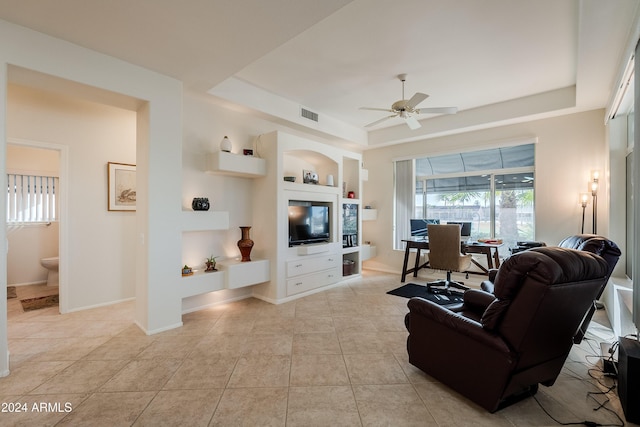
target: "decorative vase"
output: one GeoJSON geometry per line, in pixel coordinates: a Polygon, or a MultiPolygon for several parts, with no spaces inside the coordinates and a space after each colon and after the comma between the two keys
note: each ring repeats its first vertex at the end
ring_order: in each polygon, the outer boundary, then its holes
{"type": "Polygon", "coordinates": [[[195,211],[205,211],[209,210],[210,206],[210,204],[208,198],[193,198],[192,203],[192,209],[195,211]]]}
{"type": "Polygon", "coordinates": [[[240,250],[242,257],[241,262],[246,262],[251,261],[250,254],[252,249],[254,245],[254,241],[250,237],[249,233],[251,228],[250,226],[240,226],[242,234],[242,238],[237,242],[238,247],[240,250]]]}
{"type": "Polygon", "coordinates": [[[220,150],[226,152],[231,152],[232,148],[232,144],[231,142],[227,136],[226,137],[225,135],[220,144],[220,150]]]}

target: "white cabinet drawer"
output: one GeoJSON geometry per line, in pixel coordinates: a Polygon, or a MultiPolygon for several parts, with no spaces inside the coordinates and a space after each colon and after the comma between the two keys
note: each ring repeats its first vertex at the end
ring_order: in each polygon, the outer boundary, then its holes
{"type": "Polygon", "coordinates": [[[341,272],[339,268],[331,268],[333,269],[326,270],[316,273],[298,277],[287,280],[287,294],[288,296],[336,283],[342,278],[341,272]]]}
{"type": "Polygon", "coordinates": [[[335,254],[328,254],[326,255],[303,259],[294,260],[287,262],[287,277],[293,277],[316,272],[340,266],[340,256],[335,254]]]}

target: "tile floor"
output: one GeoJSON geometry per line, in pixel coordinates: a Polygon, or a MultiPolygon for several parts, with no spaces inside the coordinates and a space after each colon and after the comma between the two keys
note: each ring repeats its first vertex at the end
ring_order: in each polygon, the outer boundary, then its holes
{"type": "MultiPolygon", "coordinates": [[[[400,285],[399,275],[365,272],[363,277],[352,279],[342,286],[277,306],[252,298],[183,315],[184,327],[147,337],[133,323],[134,302],[61,315],[54,308],[22,313],[16,300],[8,300],[11,375],[0,379],[0,426],[224,426],[231,425],[264,426],[557,426],[534,399],[528,399],[492,415],[408,364],[405,345],[407,335],[403,323],[407,300],[384,293],[400,285]]],[[[589,395],[613,383],[598,371],[599,342],[614,340],[603,312],[598,312],[586,340],[573,350],[560,377],[552,388],[540,387],[536,400],[560,422],[591,420],[608,425],[622,425],[614,413],[605,409],[593,410],[609,398],[605,407],[623,416],[616,393],[589,395]]]]}

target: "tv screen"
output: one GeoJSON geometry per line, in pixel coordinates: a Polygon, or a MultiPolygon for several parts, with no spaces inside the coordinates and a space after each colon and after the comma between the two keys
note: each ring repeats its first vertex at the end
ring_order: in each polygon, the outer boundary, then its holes
{"type": "Polygon", "coordinates": [[[328,204],[320,202],[296,201],[290,201],[288,206],[289,228],[289,246],[326,242],[330,242],[330,209],[328,204]]]}

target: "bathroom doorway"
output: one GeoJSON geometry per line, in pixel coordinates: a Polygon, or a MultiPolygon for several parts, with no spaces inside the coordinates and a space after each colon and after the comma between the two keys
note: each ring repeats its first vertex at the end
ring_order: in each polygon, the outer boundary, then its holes
{"type": "Polygon", "coordinates": [[[56,311],[65,313],[66,293],[66,262],[63,249],[66,239],[64,223],[64,214],[66,210],[66,177],[67,147],[55,144],[8,138],[6,148],[6,163],[9,187],[14,189],[13,200],[8,204],[7,239],[9,243],[7,255],[7,280],[8,292],[15,296],[15,300],[8,300],[8,316],[30,310],[37,314],[39,309],[48,314],[56,311]]]}

